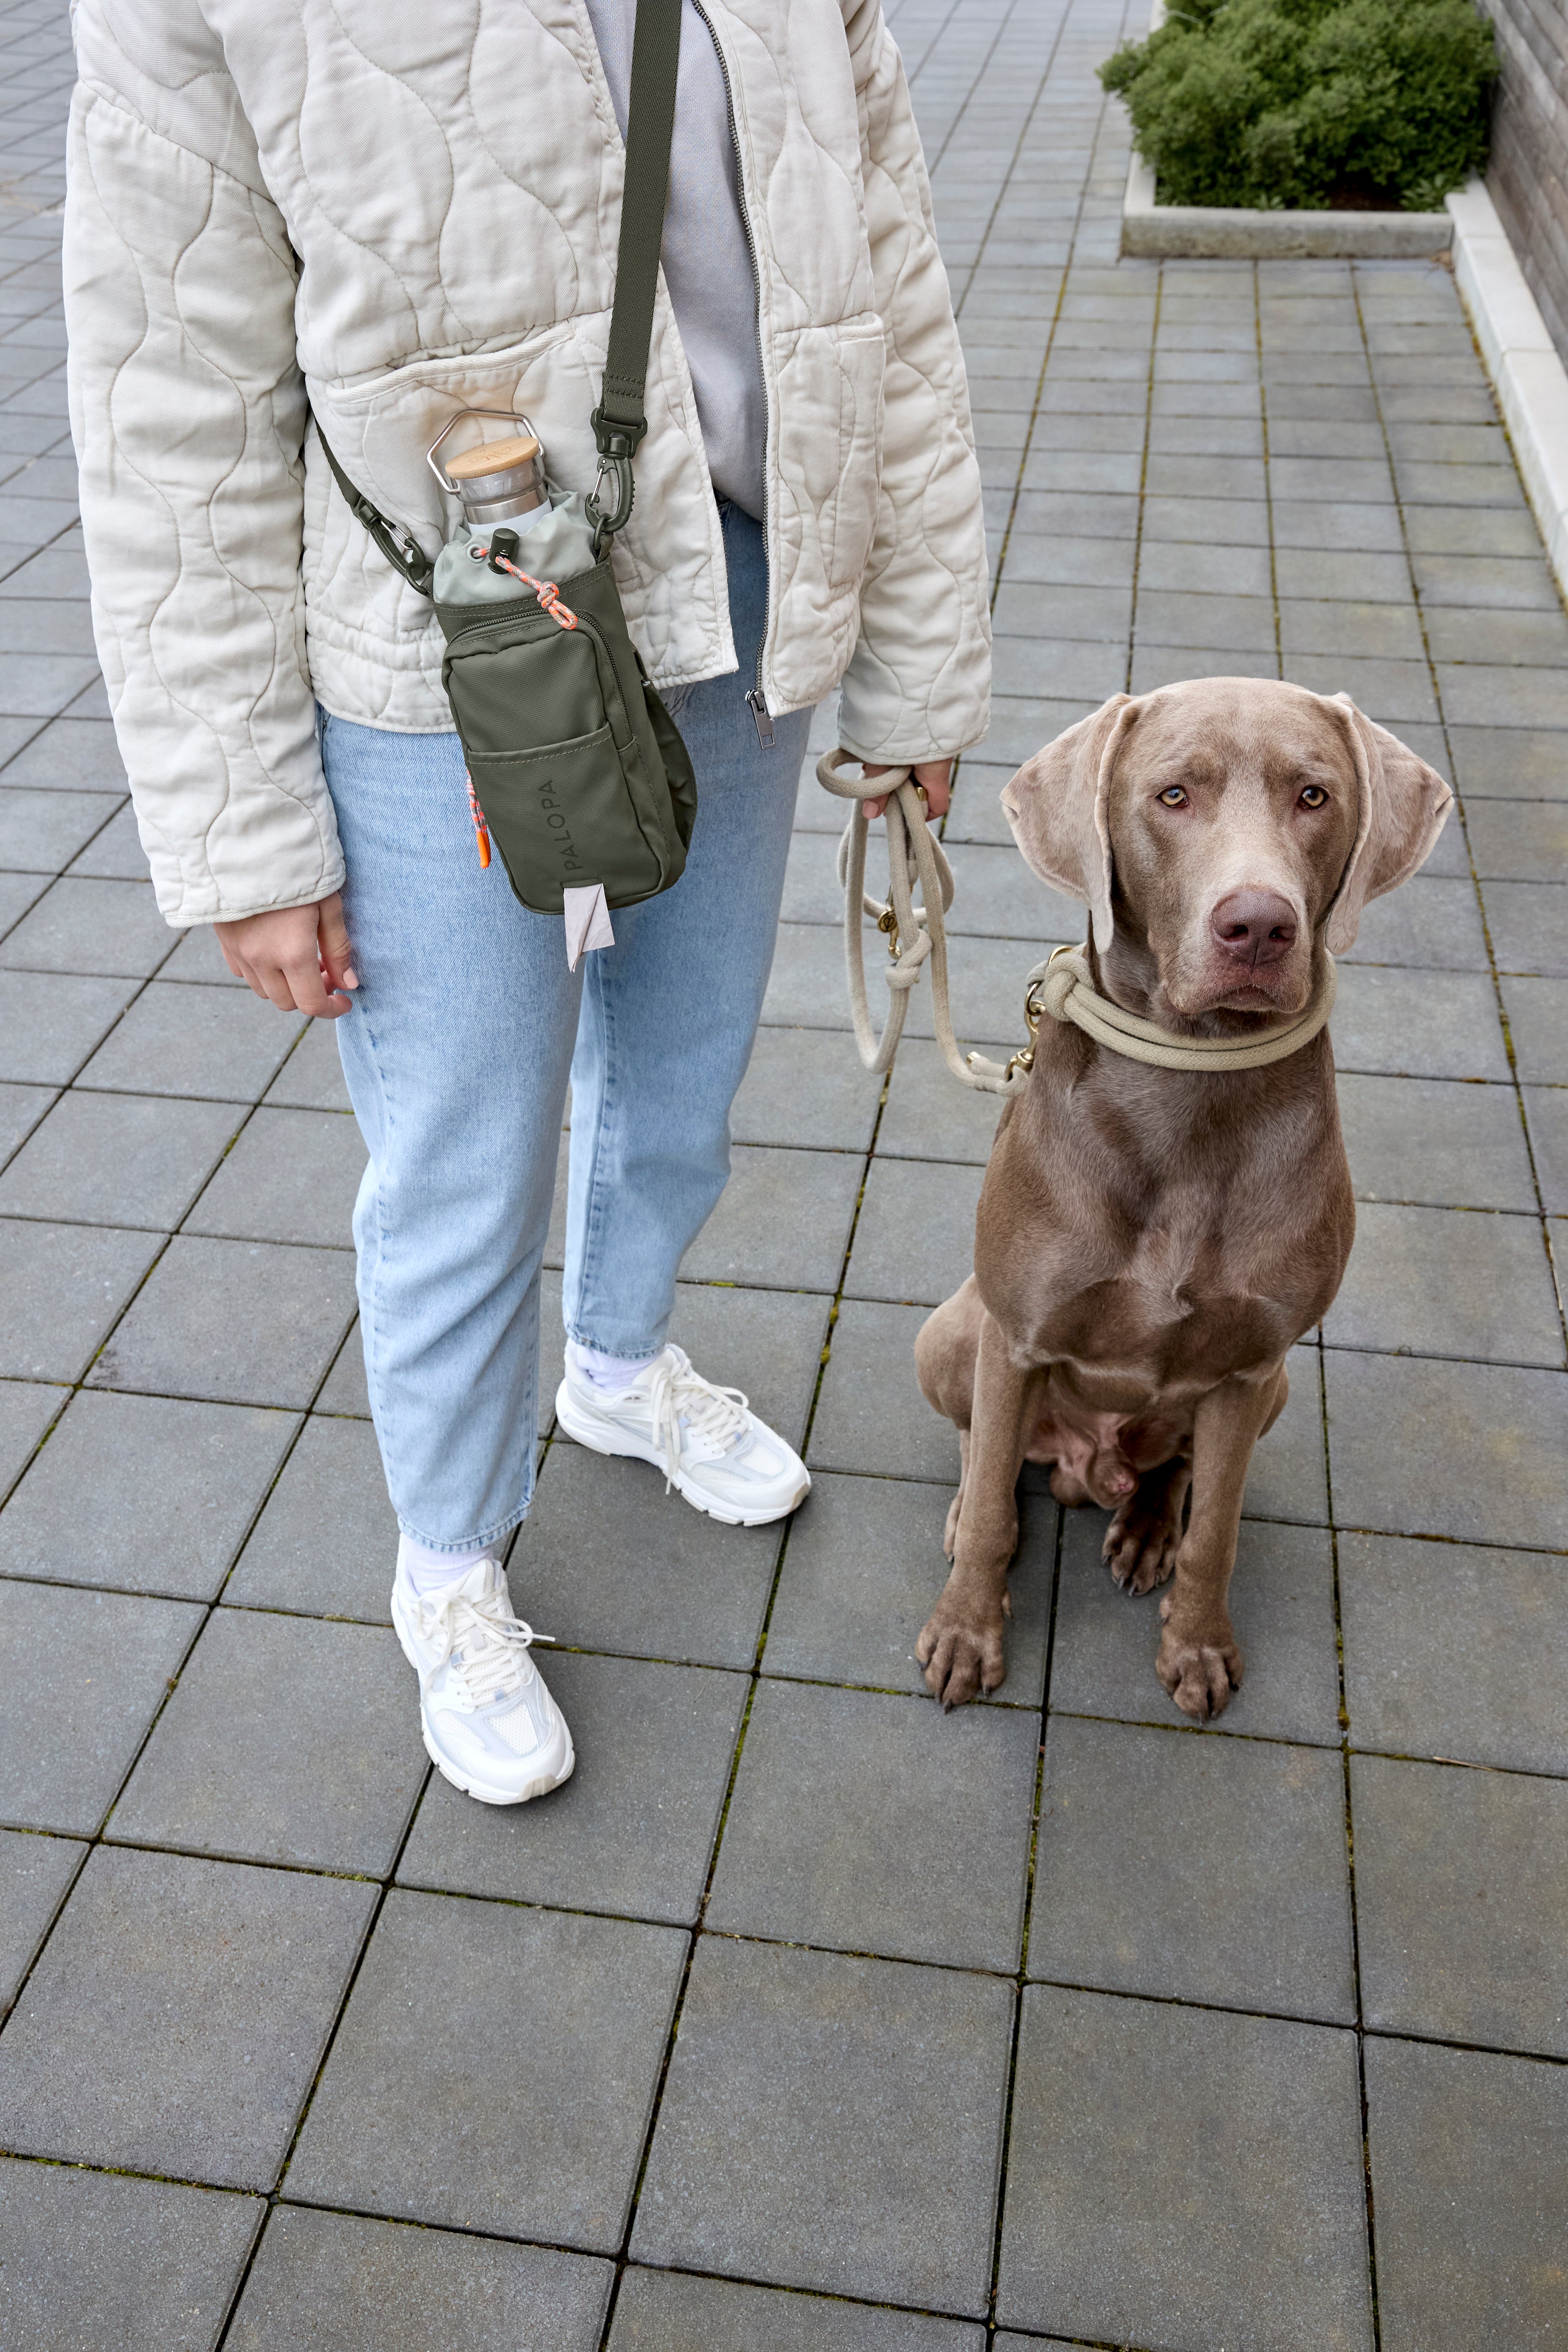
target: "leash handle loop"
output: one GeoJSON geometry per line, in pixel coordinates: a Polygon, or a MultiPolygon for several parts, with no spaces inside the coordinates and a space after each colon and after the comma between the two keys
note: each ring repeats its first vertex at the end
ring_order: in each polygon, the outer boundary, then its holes
{"type": "Polygon", "coordinates": [[[1016,1058],[1005,1071],[977,1055],[964,1055],[954,1035],[951,1013],[944,914],[952,906],[954,887],[951,866],[927,823],[923,793],[907,766],[892,766],[877,776],[852,779],[843,772],[861,765],[856,755],[839,749],[825,753],[816,765],[817,781],[831,795],[856,803],[885,797],[889,877],[889,899],[882,902],[867,894],[864,879],[868,823],[856,805],[838,846],[838,877],[845,890],[846,964],[857,1045],[864,1066],[881,1075],[890,1068],[901,1037],[912,992],[923,965],[930,963],[934,1028],[947,1066],[966,1087],[1008,1097],[1027,1085],[1028,1068],[1016,1058]],[[864,963],[863,923],[867,916],[889,937],[890,962],[884,975],[891,996],[879,1040],[870,1015],[864,963]],[[918,882],[921,903],[916,908],[912,891],[918,882]]]}

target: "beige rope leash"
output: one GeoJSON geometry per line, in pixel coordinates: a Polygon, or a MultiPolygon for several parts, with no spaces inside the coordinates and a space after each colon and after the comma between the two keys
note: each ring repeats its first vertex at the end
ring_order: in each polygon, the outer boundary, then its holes
{"type": "Polygon", "coordinates": [[[886,795],[890,899],[882,903],[866,893],[864,880],[868,825],[856,807],[839,844],[837,873],[845,891],[846,962],[857,1043],[864,1066],[879,1074],[890,1069],[903,1030],[910,994],[928,959],[931,967],[933,1024],[947,1066],[964,1085],[1008,1098],[1023,1090],[1032,1070],[1038,1024],[1045,1017],[1075,1024],[1108,1049],[1154,1067],[1211,1073],[1262,1067],[1296,1053],[1327,1024],[1338,992],[1335,965],[1326,954],[1322,979],[1308,1007],[1279,1026],[1247,1041],[1181,1037],[1122,1008],[1096,990],[1084,946],[1061,946],[1026,975],[1025,1013],[1030,1041],[1003,1066],[976,1053],[962,1054],[951,1024],[944,915],[952,905],[954,887],[951,866],[926,823],[923,793],[905,766],[852,782],[842,771],[860,764],[853,754],[835,749],[817,761],[817,780],[832,795],[857,803],[886,795]],[[889,939],[890,963],[884,975],[892,998],[879,1041],[871,1022],[863,959],[863,919],[868,915],[889,939]],[[918,881],[922,903],[915,907],[912,892],[918,881]]]}

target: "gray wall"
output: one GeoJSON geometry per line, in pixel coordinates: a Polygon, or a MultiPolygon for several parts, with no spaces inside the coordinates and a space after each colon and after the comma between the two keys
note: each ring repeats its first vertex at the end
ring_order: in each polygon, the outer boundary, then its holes
{"type": "Polygon", "coordinates": [[[1568,0],[1481,0],[1496,26],[1501,77],[1496,104],[1488,186],[1560,352],[1568,362],[1568,0]]]}

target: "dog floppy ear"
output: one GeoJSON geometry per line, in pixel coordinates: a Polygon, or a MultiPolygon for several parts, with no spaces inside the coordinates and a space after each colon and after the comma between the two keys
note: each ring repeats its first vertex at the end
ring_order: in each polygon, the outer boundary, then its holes
{"type": "Polygon", "coordinates": [[[1342,692],[1331,698],[1347,727],[1358,780],[1360,808],[1355,842],[1330,911],[1326,940],[1331,953],[1343,953],[1355,944],[1362,912],[1368,901],[1394,889],[1418,869],[1433,849],[1454,797],[1441,776],[1388,731],[1366,718],[1342,692]]]}
{"type": "Polygon", "coordinates": [[[1002,793],[1002,803],[1018,847],[1032,870],[1047,883],[1088,904],[1091,913],[1093,941],[1100,952],[1109,950],[1114,930],[1111,908],[1112,862],[1107,814],[1108,793],[1118,746],[1136,706],[1130,697],[1121,692],[1043,748],[1014,775],[1002,793]]]}

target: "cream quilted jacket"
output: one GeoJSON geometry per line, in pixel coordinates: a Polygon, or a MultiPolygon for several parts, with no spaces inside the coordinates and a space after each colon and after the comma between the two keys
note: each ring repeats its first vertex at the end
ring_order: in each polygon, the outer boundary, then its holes
{"type": "MultiPolygon", "coordinates": [[[[424,451],[459,405],[526,409],[559,480],[586,488],[613,287],[624,153],[584,0],[74,0],[79,82],[73,110],[65,256],[71,394],[98,645],[162,908],[180,926],[315,900],[339,885],[343,866],[314,740],[314,700],[342,718],[413,733],[449,729],[431,608],[379,556],[331,485],[308,409],[360,488],[436,552],[447,518],[424,451]]],[[[705,0],[727,71],[756,273],[768,425],[770,617],[758,682],[774,711],[813,704],[844,678],[843,741],[867,757],[942,756],[975,742],[986,727],[989,663],[980,486],[961,359],[902,65],[874,0],[705,0]]],[[[658,682],[669,686],[733,670],[720,530],[680,340],[661,287],[634,517],[615,553],[632,633],[658,682]]]]}

